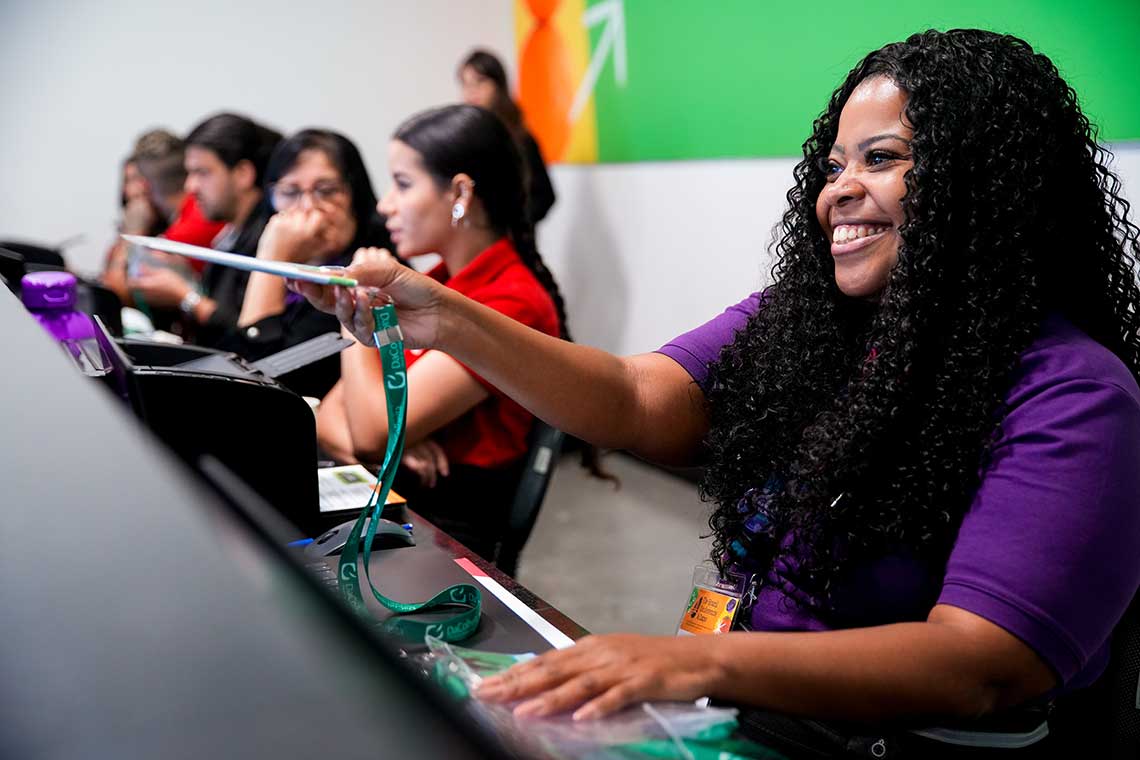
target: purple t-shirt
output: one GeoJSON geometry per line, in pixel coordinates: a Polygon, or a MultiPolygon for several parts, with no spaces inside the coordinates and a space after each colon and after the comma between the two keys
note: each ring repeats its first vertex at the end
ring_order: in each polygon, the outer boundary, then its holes
{"type": "MultiPolygon", "coordinates": [[[[968,610],[1017,635],[1055,670],[1067,690],[1091,684],[1103,671],[1109,656],[1109,636],[1140,585],[1140,390],[1124,363],[1061,316],[1047,317],[1038,336],[1022,355],[1005,398],[1007,412],[991,458],[958,533],[943,578],[932,577],[922,559],[904,553],[856,570],[840,604],[846,609],[863,610],[865,625],[925,619],[931,600],[968,610]]],[[[757,293],[703,325],[669,342],[659,350],[679,363],[704,389],[709,365],[760,306],[757,293]]],[[[803,606],[788,602],[797,595],[794,567],[785,562],[777,566],[761,589],[750,619],[755,630],[825,630],[827,626],[803,606]]]]}

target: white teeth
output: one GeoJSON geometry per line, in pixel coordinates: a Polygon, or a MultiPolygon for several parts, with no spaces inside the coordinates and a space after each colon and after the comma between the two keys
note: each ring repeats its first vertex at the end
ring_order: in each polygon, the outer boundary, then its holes
{"type": "Polygon", "coordinates": [[[833,242],[838,243],[842,243],[861,238],[879,234],[884,232],[890,227],[883,225],[839,225],[833,229],[833,242]]]}

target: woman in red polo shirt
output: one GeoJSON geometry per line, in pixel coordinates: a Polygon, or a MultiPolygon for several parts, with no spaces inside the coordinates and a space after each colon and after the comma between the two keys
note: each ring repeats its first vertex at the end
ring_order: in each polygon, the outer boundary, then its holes
{"type": "MultiPolygon", "coordinates": [[[[532,225],[528,220],[521,157],[507,129],[491,113],[475,106],[448,106],[418,114],[398,128],[388,148],[392,186],[379,204],[398,254],[404,259],[437,252],[443,261],[428,274],[449,287],[520,322],[554,336],[567,337],[564,309],[558,288],[535,248],[532,225]]],[[[410,388],[405,457],[395,487],[416,510],[483,557],[493,558],[521,473],[533,416],[450,356],[435,350],[406,352],[410,388]]],[[[374,348],[356,344],[342,353],[342,379],[322,401],[316,427],[321,447],[339,462],[379,462],[383,457],[388,430],[380,362],[374,348]]]]}

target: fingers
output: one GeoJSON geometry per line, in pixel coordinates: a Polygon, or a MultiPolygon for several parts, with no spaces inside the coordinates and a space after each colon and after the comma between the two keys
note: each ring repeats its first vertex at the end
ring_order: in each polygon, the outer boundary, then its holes
{"type": "Polygon", "coordinates": [[[445,452],[442,447],[432,440],[425,441],[433,455],[434,461],[434,467],[441,477],[448,477],[450,473],[448,459],[445,452]]]}
{"type": "Polygon", "coordinates": [[[572,714],[572,719],[577,720],[588,720],[600,718],[618,711],[631,704],[650,700],[657,698],[646,676],[628,678],[617,683],[596,697],[587,701],[572,714]]]}
{"type": "Polygon", "coordinates": [[[428,489],[436,487],[438,472],[434,461],[429,454],[421,458],[421,480],[428,489]]]}
{"type": "Polygon", "coordinates": [[[335,314],[336,298],[334,292],[336,286],[328,286],[306,281],[287,279],[285,284],[288,289],[305,297],[314,308],[326,313],[335,314]]]}
{"type": "Polygon", "coordinates": [[[374,247],[365,247],[357,250],[354,255],[352,264],[364,264],[394,260],[392,254],[385,249],[374,247]]]}
{"type": "Polygon", "coordinates": [[[429,455],[425,457],[423,451],[419,446],[415,446],[404,453],[401,463],[415,474],[423,485],[429,488],[434,488],[436,477],[434,464],[429,455]]]}
{"type": "Polygon", "coordinates": [[[163,270],[149,268],[145,266],[141,268],[136,276],[128,281],[131,286],[140,289],[147,289],[159,286],[164,282],[163,270]]]}
{"type": "MultiPolygon", "coordinates": [[[[447,454],[439,444],[429,438],[424,440],[420,445],[424,448],[425,456],[431,460],[432,471],[439,474],[442,477],[446,477],[451,474],[447,461],[447,454]]],[[[432,485],[434,485],[434,476],[432,480],[432,485]]]]}
{"type": "Polygon", "coordinates": [[[425,440],[408,448],[405,452],[402,462],[418,476],[422,484],[428,488],[434,488],[437,482],[439,471],[437,452],[438,446],[429,439],[425,440]]]}
{"type": "Polygon", "coordinates": [[[679,651],[677,639],[613,634],[585,638],[569,649],[547,653],[483,681],[476,693],[479,698],[493,702],[522,701],[514,709],[515,716],[530,717],[550,715],[576,708],[574,720],[602,717],[637,702],[656,699],[689,700],[708,693],[710,667],[692,646],[679,651]]]}
{"type": "Polygon", "coordinates": [[[399,267],[394,257],[387,250],[376,248],[362,248],[357,250],[348,269],[348,276],[357,280],[361,285],[368,286],[384,287],[393,280],[399,267]]]}
{"type": "Polygon", "coordinates": [[[335,314],[344,327],[348,329],[358,341],[365,345],[374,345],[373,333],[375,324],[371,309],[373,299],[367,295],[363,289],[353,289],[336,286],[334,290],[335,296],[335,314]]]}
{"type": "Polygon", "coordinates": [[[617,685],[618,676],[612,672],[599,669],[591,669],[536,697],[520,704],[513,711],[516,717],[540,717],[565,712],[586,702],[598,695],[609,691],[617,685]]]}
{"type": "Polygon", "coordinates": [[[508,702],[526,698],[555,687],[579,671],[573,664],[576,646],[569,649],[547,652],[534,659],[513,666],[503,673],[484,679],[477,692],[477,696],[481,699],[494,702],[508,702]]]}
{"type": "Polygon", "coordinates": [[[351,290],[338,286],[334,286],[333,290],[334,296],[334,313],[340,322],[351,329],[352,318],[355,311],[355,302],[351,290]]]}
{"type": "Polygon", "coordinates": [[[326,215],[316,208],[312,208],[305,211],[300,221],[303,234],[312,239],[322,238],[332,225],[331,220],[326,215]]]}
{"type": "Polygon", "coordinates": [[[553,652],[514,667],[502,674],[484,680],[477,692],[478,698],[496,702],[523,700],[513,711],[517,717],[538,717],[556,714],[581,706],[574,714],[575,720],[600,717],[621,709],[631,703],[654,697],[656,678],[634,667],[616,665],[602,666],[589,651],[578,657],[573,649],[553,652]]]}
{"type": "Polygon", "coordinates": [[[416,447],[416,452],[422,462],[423,471],[421,477],[428,488],[434,488],[440,477],[447,477],[449,474],[447,457],[442,447],[430,439],[426,439],[416,447]]]}

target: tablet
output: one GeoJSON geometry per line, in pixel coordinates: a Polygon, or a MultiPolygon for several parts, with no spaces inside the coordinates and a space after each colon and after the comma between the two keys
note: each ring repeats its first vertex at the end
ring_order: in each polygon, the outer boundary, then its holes
{"type": "Polygon", "coordinates": [[[220,251],[161,238],[123,234],[120,236],[126,241],[152,249],[224,266],[250,271],[262,272],[296,280],[303,280],[325,285],[338,285],[346,287],[356,287],[357,280],[343,276],[344,271],[343,267],[323,267],[292,263],[262,260],[255,257],[220,251]]]}

